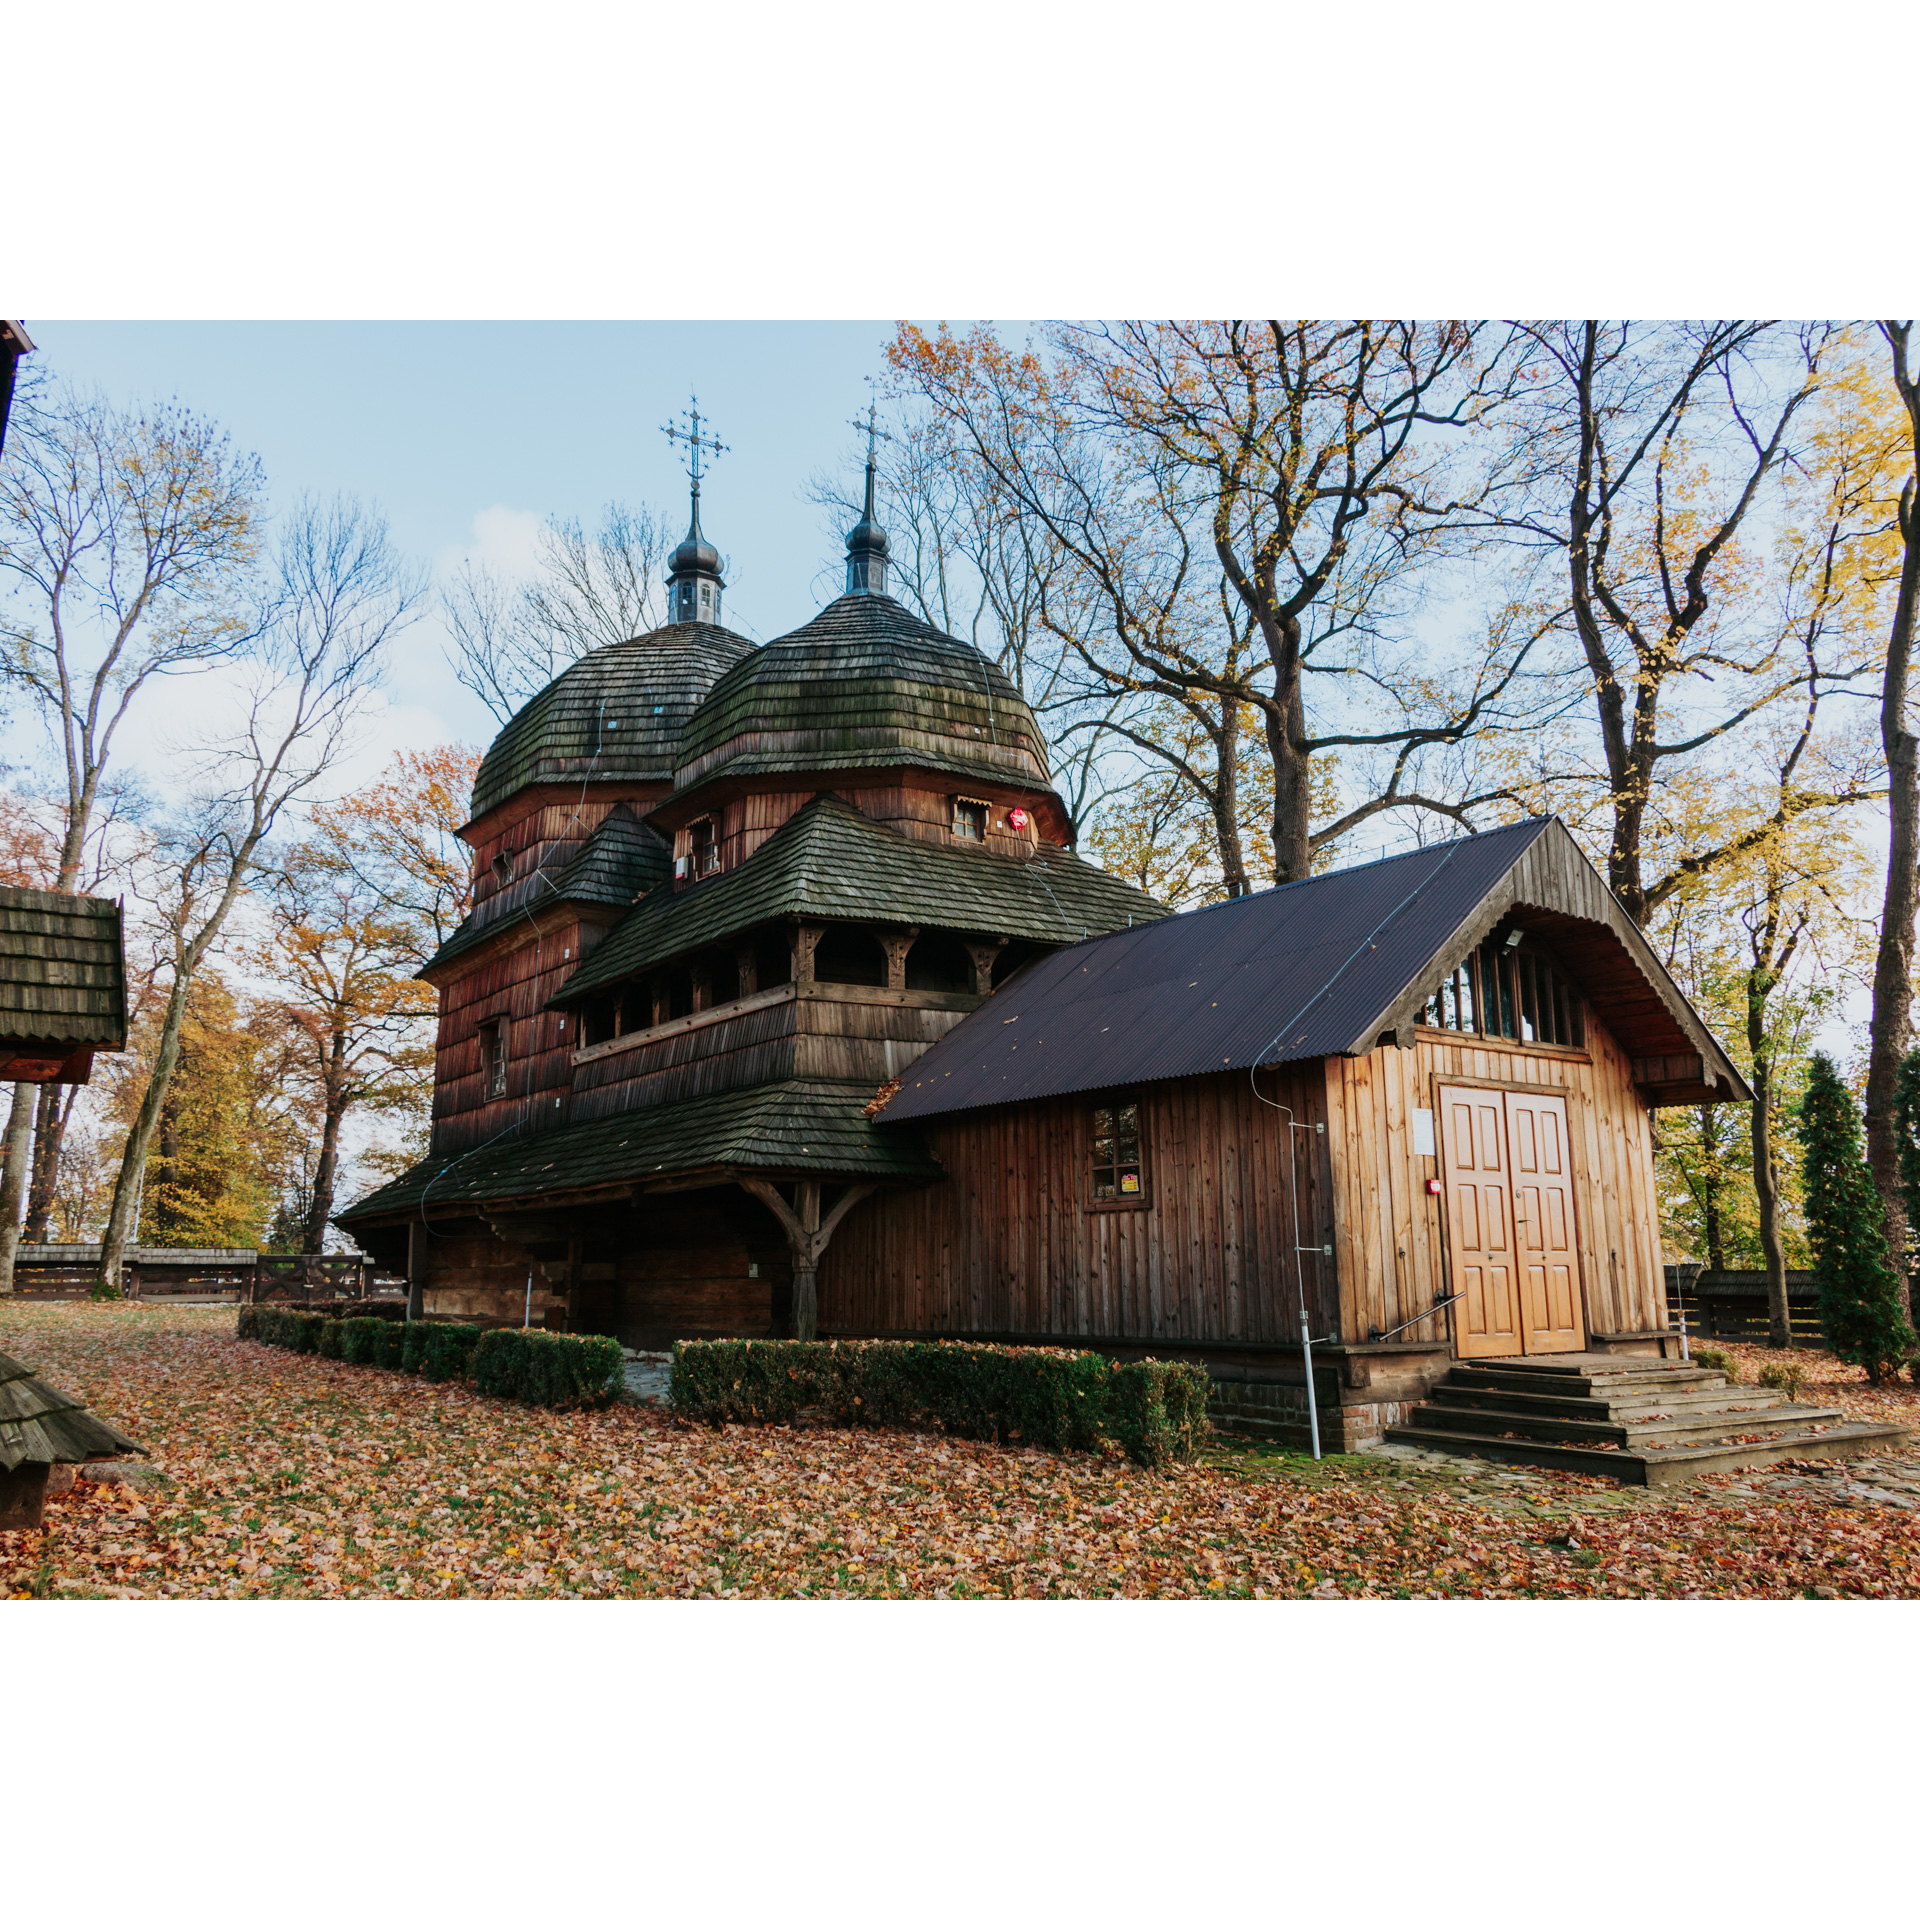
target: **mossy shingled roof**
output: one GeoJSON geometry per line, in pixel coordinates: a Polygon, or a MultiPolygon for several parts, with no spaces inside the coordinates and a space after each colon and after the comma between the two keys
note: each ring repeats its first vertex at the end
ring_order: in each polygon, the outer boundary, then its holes
{"type": "Polygon", "coordinates": [[[336,1216],[343,1223],[368,1222],[421,1208],[566,1194],[712,1169],[870,1179],[932,1180],[940,1169],[915,1138],[898,1130],[885,1134],[863,1115],[874,1089],[829,1082],[790,1080],[743,1088],[523,1136],[509,1135],[475,1151],[432,1157],[336,1216]]]}
{"type": "Polygon", "coordinates": [[[476,820],[525,787],[536,783],[672,779],[683,727],[720,676],[754,650],[753,641],[713,623],[680,622],[590,653],[567,669],[523,707],[493,741],[476,778],[471,807],[476,820]]]}
{"type": "Polygon", "coordinates": [[[91,1413],[81,1402],[39,1378],[31,1367],[10,1355],[0,1352],[0,1471],[10,1471],[24,1464],[76,1463],[112,1454],[146,1450],[91,1413]]]}
{"type": "Polygon", "coordinates": [[[759,649],[722,675],[683,731],[675,797],[719,779],[880,767],[914,767],[1045,789],[1050,780],[1042,731],[1010,678],[975,647],[918,619],[885,594],[860,593],[840,597],[805,626],[759,649]]]}
{"type": "Polygon", "coordinates": [[[125,1045],[126,1020],[121,910],[113,900],[0,885],[0,1037],[36,1042],[69,1043],[116,1051],[125,1045]]]}
{"type": "Polygon", "coordinates": [[[895,923],[1067,945],[1168,911],[1146,895],[1067,850],[1042,843],[1032,859],[1009,858],[976,845],[943,845],[908,836],[873,821],[837,796],[820,795],[798,811],[739,867],[679,891],[658,886],[615,926],[552,1002],[567,1005],[615,981],[774,919],[798,918],[895,923]]]}
{"type": "Polygon", "coordinates": [[[528,872],[494,894],[468,916],[427,963],[426,973],[472,950],[503,925],[537,909],[560,903],[628,908],[640,894],[667,877],[672,869],[669,844],[623,802],[612,810],[583,843],[556,842],[528,872]]]}

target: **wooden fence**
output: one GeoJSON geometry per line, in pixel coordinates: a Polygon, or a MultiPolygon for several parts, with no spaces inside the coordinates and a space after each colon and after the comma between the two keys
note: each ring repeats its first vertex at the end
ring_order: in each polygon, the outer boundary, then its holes
{"type": "MultiPolygon", "coordinates": [[[[191,1301],[328,1301],[404,1297],[407,1283],[358,1254],[311,1256],[262,1253],[250,1248],[153,1248],[129,1247],[123,1261],[125,1292],[131,1298],[191,1301]]],[[[37,1244],[23,1244],[16,1259],[15,1290],[18,1297],[49,1299],[89,1297],[97,1281],[101,1248],[97,1243],[37,1244]]]]}
{"type": "MultiPolygon", "coordinates": [[[[1666,1268],[1669,1319],[1677,1327],[1683,1305],[1689,1336],[1700,1341],[1719,1339],[1758,1345],[1767,1344],[1771,1320],[1764,1270],[1706,1270],[1683,1286],[1676,1267],[1666,1268]]],[[[1791,1269],[1787,1275],[1791,1324],[1795,1345],[1824,1352],[1826,1345],[1819,1320],[1817,1286],[1811,1273],[1791,1269]]]]}

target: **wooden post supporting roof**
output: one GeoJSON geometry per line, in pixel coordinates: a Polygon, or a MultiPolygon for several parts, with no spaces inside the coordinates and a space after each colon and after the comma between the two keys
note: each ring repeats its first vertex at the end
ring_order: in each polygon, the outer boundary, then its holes
{"type": "Polygon", "coordinates": [[[792,1336],[802,1340],[813,1340],[818,1332],[817,1270],[838,1225],[856,1205],[876,1191],[876,1183],[853,1184],[822,1221],[820,1213],[821,1182],[807,1178],[796,1182],[796,1207],[791,1207],[770,1180],[742,1174],[737,1184],[760,1200],[772,1211],[786,1234],[793,1262],[792,1336]]]}

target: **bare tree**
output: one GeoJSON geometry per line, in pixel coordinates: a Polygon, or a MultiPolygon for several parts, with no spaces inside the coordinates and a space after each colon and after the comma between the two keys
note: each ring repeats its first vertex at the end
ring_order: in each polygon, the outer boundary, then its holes
{"type": "Polygon", "coordinates": [[[1051,362],[1035,351],[1011,354],[984,328],[962,340],[902,326],[891,355],[896,373],[926,398],[1024,515],[1037,519],[1074,560],[1075,593],[1100,605],[1102,636],[1081,657],[1123,689],[1184,703],[1199,695],[1247,704],[1260,715],[1273,774],[1271,834],[1277,880],[1305,878],[1317,853],[1388,809],[1411,809],[1469,823],[1473,809],[1505,794],[1424,791],[1419,775],[1432,754],[1495,727],[1537,724],[1539,712],[1514,700],[1534,638],[1504,628],[1469,661],[1438,662],[1409,645],[1425,567],[1466,530],[1503,474],[1496,463],[1464,461],[1459,449],[1495,450],[1479,429],[1506,396],[1514,360],[1498,330],[1404,322],[1271,322],[1054,329],[1051,362]],[[1315,828],[1314,753],[1341,753],[1364,789],[1353,804],[1315,828]],[[1226,631],[1205,610],[1221,579],[1236,613],[1226,631]]]}
{"type": "Polygon", "coordinates": [[[568,665],[595,649],[629,640],[658,626],[665,617],[664,569],[673,538],[666,520],[644,507],[636,512],[614,502],[606,507],[598,530],[589,535],[577,520],[553,519],[541,531],[536,575],[526,582],[512,582],[482,564],[466,561],[440,591],[441,611],[454,643],[448,657],[456,676],[503,725],[568,665]]]}
{"type": "Polygon", "coordinates": [[[290,809],[311,795],[348,746],[384,669],[392,638],[417,615],[424,585],[393,551],[385,521],[349,499],[298,502],[282,530],[271,575],[251,627],[258,634],[242,720],[230,738],[201,754],[199,789],[163,834],[173,881],[162,918],[171,946],[171,979],[151,1077],[127,1138],[104,1238],[101,1273],[103,1284],[118,1289],[125,1250],[136,1226],[143,1169],[179,1055],[180,1032],[195,971],[220,938],[277,826],[290,809]]]}
{"type": "Polygon", "coordinates": [[[1920,372],[1911,358],[1911,320],[1879,323],[1890,356],[1892,380],[1905,414],[1906,462],[1896,511],[1900,546],[1898,582],[1886,648],[1879,717],[1889,785],[1889,839],[1884,896],[1874,974],[1866,1094],[1866,1153],[1886,1218],[1887,1234],[1909,1319],[1912,1315],[1910,1238],[1900,1177],[1896,1112],[1896,1081],[1900,1063],[1911,1043],[1917,876],[1920,872],[1920,743],[1910,713],[1912,663],[1920,577],[1920,372]]]}
{"type": "MultiPolygon", "coordinates": [[[[0,475],[0,572],[9,588],[0,611],[0,681],[28,696],[63,763],[66,793],[54,890],[77,889],[117,734],[155,678],[196,670],[238,652],[249,638],[235,588],[255,552],[263,480],[257,459],[236,453],[220,428],[176,404],[128,412],[36,381],[30,383],[0,475]]],[[[7,1129],[7,1168],[0,1182],[0,1292],[11,1288],[39,1089],[23,1083],[15,1087],[7,1129]]],[[[43,1129],[45,1188],[57,1181],[58,1131],[43,1129]]]]}

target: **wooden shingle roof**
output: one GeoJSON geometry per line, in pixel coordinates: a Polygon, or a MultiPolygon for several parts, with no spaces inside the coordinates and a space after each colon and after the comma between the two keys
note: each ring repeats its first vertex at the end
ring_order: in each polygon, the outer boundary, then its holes
{"type": "Polygon", "coordinates": [[[126,1022],[121,910],[116,901],[0,885],[0,1046],[11,1040],[117,1051],[125,1046],[126,1022]]]}
{"type": "Polygon", "coordinates": [[[937,1177],[938,1168],[915,1138],[879,1132],[863,1113],[873,1088],[793,1079],[738,1089],[527,1135],[510,1134],[476,1151],[431,1158],[336,1216],[341,1223],[366,1222],[427,1208],[437,1209],[677,1180],[709,1171],[721,1179],[731,1171],[919,1181],[937,1177]]]}
{"type": "Polygon", "coordinates": [[[1043,843],[1028,860],[1003,856],[976,845],[944,845],[913,838],[874,821],[835,795],[819,795],[791,817],[739,867],[679,891],[657,886],[612,930],[551,1003],[569,1005],[608,984],[774,919],[807,918],[863,922],[884,921],[1066,945],[1168,911],[1132,886],[1066,850],[1043,843]]]}
{"type": "Polygon", "coordinates": [[[684,730],[674,800],[723,780],[890,768],[914,768],[1039,790],[1051,790],[1045,746],[1038,724],[1008,676],[973,646],[931,627],[884,594],[860,593],[838,598],[807,625],[761,648],[722,675],[684,730]]]}
{"type": "Polygon", "coordinates": [[[75,1463],[118,1453],[147,1451],[87,1410],[82,1403],[38,1378],[32,1368],[0,1351],[0,1470],[9,1471],[23,1464],[75,1463]]]}
{"type": "Polygon", "coordinates": [[[471,804],[475,820],[531,784],[671,780],[682,728],[721,674],[754,650],[750,640],[712,623],[680,622],[584,656],[534,697],[495,738],[477,775],[471,804]]]}
{"type": "Polygon", "coordinates": [[[422,969],[422,977],[479,947],[491,934],[542,909],[561,904],[624,909],[670,874],[671,856],[669,845],[624,802],[616,806],[583,842],[559,841],[546,846],[535,865],[471,912],[422,969]]]}

